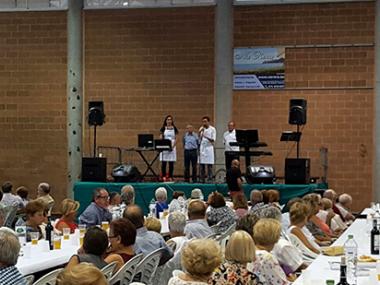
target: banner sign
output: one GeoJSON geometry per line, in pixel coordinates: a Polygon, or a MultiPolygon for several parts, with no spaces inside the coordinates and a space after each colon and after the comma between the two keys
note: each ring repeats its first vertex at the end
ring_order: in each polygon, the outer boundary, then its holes
{"type": "Polygon", "coordinates": [[[233,90],[239,90],[266,89],[274,89],[285,88],[285,67],[284,63],[285,59],[285,47],[258,47],[256,48],[235,48],[234,53],[233,68],[234,66],[233,85],[233,90]]]}

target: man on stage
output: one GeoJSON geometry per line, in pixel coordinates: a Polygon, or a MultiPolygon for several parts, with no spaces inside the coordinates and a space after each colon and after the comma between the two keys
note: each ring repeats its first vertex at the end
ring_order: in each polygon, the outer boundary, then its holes
{"type": "Polygon", "coordinates": [[[192,183],[196,182],[197,178],[197,165],[198,151],[199,141],[198,136],[193,130],[193,126],[191,125],[187,125],[186,130],[187,130],[183,138],[184,154],[184,165],[185,169],[184,174],[185,182],[189,182],[190,180],[190,163],[192,167],[192,183]]]}
{"type": "Polygon", "coordinates": [[[205,169],[207,165],[208,182],[213,182],[213,167],[215,158],[214,157],[214,144],[216,137],[216,129],[210,125],[210,118],[205,115],[202,119],[202,126],[199,130],[200,144],[199,160],[200,168],[200,174],[201,182],[204,183],[205,181],[205,177],[206,173],[205,169]]]}
{"type": "Polygon", "coordinates": [[[223,141],[225,148],[225,166],[227,171],[231,168],[231,164],[232,160],[236,159],[239,160],[239,146],[231,146],[230,143],[235,143],[237,142],[236,137],[235,123],[231,120],[228,124],[228,129],[223,135],[223,141]]]}

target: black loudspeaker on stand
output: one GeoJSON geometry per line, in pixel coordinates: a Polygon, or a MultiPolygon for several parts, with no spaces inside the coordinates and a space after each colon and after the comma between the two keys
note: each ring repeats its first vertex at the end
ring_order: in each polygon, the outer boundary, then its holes
{"type": "Polygon", "coordinates": [[[107,174],[107,160],[106,158],[94,157],[83,157],[82,160],[82,181],[102,182],[106,182],[107,174]]]}
{"type": "Polygon", "coordinates": [[[101,126],[105,123],[104,105],[103,101],[90,101],[88,105],[88,123],[90,126],[94,126],[94,136],[93,155],[94,159],[96,156],[96,140],[97,136],[96,129],[97,131],[97,126],[101,126]]]}
{"type": "Polygon", "coordinates": [[[306,158],[287,158],[285,161],[285,183],[288,184],[309,184],[310,182],[310,159],[306,158]]]}

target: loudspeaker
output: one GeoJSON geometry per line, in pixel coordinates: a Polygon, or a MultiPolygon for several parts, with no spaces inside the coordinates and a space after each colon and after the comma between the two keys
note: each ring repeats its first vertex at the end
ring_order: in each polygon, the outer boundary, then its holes
{"type": "Polygon", "coordinates": [[[116,183],[117,182],[140,182],[141,180],[141,175],[137,167],[133,165],[125,164],[124,165],[120,165],[116,167],[112,170],[112,175],[116,183]]]}
{"type": "Polygon", "coordinates": [[[89,125],[94,125],[99,126],[103,125],[105,117],[104,110],[104,105],[103,101],[90,101],[88,105],[88,121],[89,125]]]}
{"type": "Polygon", "coordinates": [[[247,169],[246,178],[248,183],[251,184],[273,184],[273,183],[275,179],[275,171],[273,167],[272,166],[256,165],[251,165],[247,167],[247,169]]]}
{"type": "Polygon", "coordinates": [[[289,124],[298,125],[305,125],[307,120],[307,101],[304,99],[291,99],[289,105],[289,124]]]}
{"type": "Polygon", "coordinates": [[[106,158],[94,157],[96,158],[83,157],[82,160],[82,181],[104,182],[106,182],[107,163],[107,159],[106,158]]]}
{"type": "Polygon", "coordinates": [[[285,184],[309,184],[310,182],[310,159],[304,158],[287,158],[285,161],[285,184]]]}

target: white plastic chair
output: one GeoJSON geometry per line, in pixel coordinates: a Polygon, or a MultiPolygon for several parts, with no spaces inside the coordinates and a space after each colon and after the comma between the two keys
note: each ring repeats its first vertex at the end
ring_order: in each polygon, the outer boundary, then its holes
{"type": "Polygon", "coordinates": [[[137,266],[141,261],[143,257],[143,253],[135,256],[122,266],[118,271],[118,272],[113,275],[109,280],[109,284],[112,285],[117,284],[117,283],[121,285],[126,285],[130,284],[131,281],[132,283],[133,278],[135,275],[135,271],[137,266]]]}
{"type": "Polygon", "coordinates": [[[55,285],[56,283],[56,279],[58,275],[63,269],[64,268],[59,268],[61,269],[57,269],[45,275],[39,279],[37,281],[32,284],[34,285],[55,285]]]}
{"type": "Polygon", "coordinates": [[[4,226],[9,228],[13,228],[13,222],[15,221],[18,208],[17,205],[13,205],[15,206],[10,206],[6,207],[6,213],[4,221],[4,226]]]}
{"type": "Polygon", "coordinates": [[[28,285],[32,285],[35,278],[34,275],[28,275],[24,277],[28,285]]]}
{"type": "Polygon", "coordinates": [[[305,246],[302,242],[298,237],[291,233],[289,233],[289,238],[292,244],[301,251],[302,254],[305,261],[313,261],[318,255],[305,246]]]}
{"type": "Polygon", "coordinates": [[[116,264],[117,266],[116,261],[114,262],[112,262],[107,265],[101,269],[101,271],[107,280],[109,280],[113,274],[115,270],[116,264]]]}
{"type": "Polygon", "coordinates": [[[161,257],[163,252],[166,249],[162,248],[159,248],[146,256],[137,266],[136,269],[135,276],[137,276],[141,274],[140,278],[140,282],[147,283],[145,284],[151,285],[161,257]]]}

